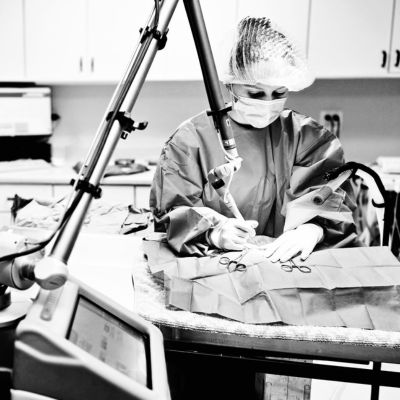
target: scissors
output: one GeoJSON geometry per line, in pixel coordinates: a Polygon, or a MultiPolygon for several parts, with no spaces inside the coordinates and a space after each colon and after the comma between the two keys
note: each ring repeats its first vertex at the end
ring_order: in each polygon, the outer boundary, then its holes
{"type": "Polygon", "coordinates": [[[240,256],[235,259],[230,259],[230,258],[226,256],[222,256],[219,260],[219,264],[227,268],[229,272],[236,271],[245,271],[247,267],[247,265],[241,262],[245,254],[245,252],[243,252],[240,256]],[[231,265],[233,266],[231,270],[231,265]]]}
{"type": "Polygon", "coordinates": [[[306,265],[297,265],[293,260],[289,260],[286,262],[281,264],[281,269],[285,271],[286,272],[292,272],[296,267],[300,272],[305,273],[311,273],[311,268],[306,265]]]}

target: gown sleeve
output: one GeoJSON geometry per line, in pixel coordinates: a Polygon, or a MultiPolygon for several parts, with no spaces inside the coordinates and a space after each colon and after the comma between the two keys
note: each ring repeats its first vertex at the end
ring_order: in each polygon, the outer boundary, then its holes
{"type": "MultiPolygon", "coordinates": [[[[286,192],[285,204],[302,196],[326,184],[324,173],[338,167],[344,163],[344,153],[339,139],[310,118],[306,118],[301,127],[298,144],[288,190],[286,192]]],[[[346,221],[323,218],[318,215],[309,221],[320,225],[324,231],[324,236],[317,249],[325,248],[356,246],[360,245],[357,237],[355,224],[351,215],[356,206],[352,185],[350,181],[345,181],[329,198],[329,206],[335,213],[345,213],[351,217],[346,221]]]]}
{"type": "Polygon", "coordinates": [[[166,231],[168,242],[173,249],[181,254],[202,256],[208,253],[209,246],[206,240],[206,232],[226,220],[226,217],[212,209],[204,206],[202,199],[203,188],[207,180],[201,169],[199,151],[199,146],[194,126],[188,121],[178,129],[165,145],[162,151],[153,181],[150,196],[150,206],[155,218],[155,231],[166,231]]]}

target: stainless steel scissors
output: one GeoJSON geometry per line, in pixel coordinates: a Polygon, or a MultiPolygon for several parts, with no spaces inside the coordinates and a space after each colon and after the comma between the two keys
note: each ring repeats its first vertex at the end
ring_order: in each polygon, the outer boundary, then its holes
{"type": "Polygon", "coordinates": [[[281,264],[281,269],[285,271],[286,272],[293,272],[293,269],[298,269],[300,272],[305,273],[311,273],[311,268],[306,265],[297,265],[293,260],[289,260],[286,262],[281,264]]]}
{"type": "Polygon", "coordinates": [[[222,256],[219,260],[219,264],[227,268],[229,272],[236,271],[245,271],[247,267],[247,265],[241,262],[245,254],[245,252],[243,252],[240,256],[235,259],[230,259],[230,258],[226,256],[222,256]]]}

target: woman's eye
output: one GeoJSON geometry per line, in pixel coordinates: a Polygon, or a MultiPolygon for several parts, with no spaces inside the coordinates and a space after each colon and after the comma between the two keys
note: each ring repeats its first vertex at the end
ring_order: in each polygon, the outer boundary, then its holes
{"type": "Polygon", "coordinates": [[[287,95],[287,90],[281,90],[277,91],[274,91],[273,93],[273,97],[277,98],[284,97],[287,95]]]}
{"type": "Polygon", "coordinates": [[[265,94],[264,92],[249,92],[248,95],[249,97],[254,98],[262,98],[266,95],[265,94]]]}

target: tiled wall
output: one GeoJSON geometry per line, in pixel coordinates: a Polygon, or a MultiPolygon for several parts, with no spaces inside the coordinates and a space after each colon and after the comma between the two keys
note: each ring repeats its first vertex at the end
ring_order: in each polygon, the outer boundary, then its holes
{"type": "MultiPolygon", "coordinates": [[[[400,79],[385,79],[355,80],[318,80],[309,88],[301,92],[291,94],[287,106],[317,119],[321,109],[342,110],[344,116],[341,137],[347,160],[370,162],[380,155],[400,155],[400,79]]],[[[145,84],[133,112],[134,120],[149,120],[149,126],[145,131],[133,133],[128,140],[120,142],[113,158],[128,157],[140,159],[157,159],[163,143],[182,121],[207,107],[207,101],[202,82],[150,82],[145,84]]],[[[53,86],[53,97],[54,111],[61,115],[61,119],[55,130],[53,138],[54,157],[72,163],[84,158],[114,89],[112,85],[78,85],[74,86],[53,86]]]]}

